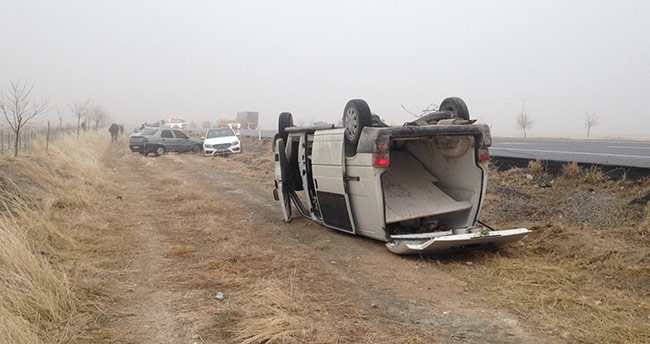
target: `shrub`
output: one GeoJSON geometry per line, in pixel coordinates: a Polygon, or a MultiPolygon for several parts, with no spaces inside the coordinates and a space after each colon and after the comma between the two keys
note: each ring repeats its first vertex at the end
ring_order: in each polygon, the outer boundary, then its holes
{"type": "Polygon", "coordinates": [[[597,184],[602,182],[606,180],[606,176],[599,167],[595,166],[592,166],[586,171],[584,179],[585,182],[591,184],[597,184]]]}
{"type": "Polygon", "coordinates": [[[573,179],[577,179],[582,176],[582,171],[578,164],[575,162],[569,162],[571,163],[567,163],[562,166],[562,175],[568,178],[573,179]]]}
{"type": "Polygon", "coordinates": [[[528,164],[528,172],[534,176],[538,176],[542,175],[545,171],[545,168],[543,162],[539,160],[533,160],[535,161],[530,160],[528,164]]]}

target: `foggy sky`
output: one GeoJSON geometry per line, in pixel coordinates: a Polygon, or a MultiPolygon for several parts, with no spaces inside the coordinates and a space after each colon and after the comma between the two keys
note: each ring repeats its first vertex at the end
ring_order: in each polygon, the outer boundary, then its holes
{"type": "Polygon", "coordinates": [[[104,106],[116,120],[130,124],[161,119],[173,114],[198,122],[233,116],[238,111],[259,111],[263,127],[274,128],[278,112],[290,111],[298,121],[338,121],[348,98],[365,98],[373,111],[396,125],[411,119],[400,107],[401,103],[415,112],[448,96],[460,96],[468,103],[472,116],[492,125],[494,135],[519,135],[514,119],[524,104],[527,112],[535,121],[530,136],[556,135],[584,136],[584,112],[596,113],[602,122],[592,131],[599,136],[650,137],[650,1],[318,1],[65,1],[0,0],[0,86],[5,89],[10,79],[35,82],[38,96],[59,107],[88,98],[104,106]]]}

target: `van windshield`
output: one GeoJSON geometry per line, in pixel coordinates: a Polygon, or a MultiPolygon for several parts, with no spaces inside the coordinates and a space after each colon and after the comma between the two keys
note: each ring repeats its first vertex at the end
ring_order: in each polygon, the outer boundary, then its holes
{"type": "Polygon", "coordinates": [[[229,128],[219,128],[217,129],[212,129],[208,130],[208,132],[206,136],[206,138],[213,138],[226,137],[235,136],[234,132],[229,128]]]}

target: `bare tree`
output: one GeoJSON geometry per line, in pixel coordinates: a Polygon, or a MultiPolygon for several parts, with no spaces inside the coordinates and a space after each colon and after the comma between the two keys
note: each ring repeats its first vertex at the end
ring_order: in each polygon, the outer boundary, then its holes
{"type": "Polygon", "coordinates": [[[80,102],[72,104],[70,108],[76,117],[77,121],[77,138],[80,135],[81,119],[89,114],[91,104],[91,100],[87,98],[87,100],[80,102]]]}
{"type": "Polygon", "coordinates": [[[44,101],[36,103],[32,99],[32,92],[35,84],[28,85],[22,82],[15,82],[11,81],[9,89],[5,93],[0,96],[0,110],[9,126],[15,136],[14,141],[14,157],[18,156],[21,130],[32,120],[47,110],[47,103],[44,101]]]}
{"type": "Polygon", "coordinates": [[[59,127],[59,132],[63,131],[62,130],[63,124],[63,120],[62,115],[63,111],[60,106],[56,106],[55,109],[56,112],[58,117],[59,127]]]}
{"type": "Polygon", "coordinates": [[[516,121],[517,126],[522,130],[524,138],[528,137],[527,136],[527,130],[531,128],[534,122],[527,114],[523,109],[522,112],[517,116],[516,121]]]}
{"type": "Polygon", "coordinates": [[[108,114],[101,105],[95,105],[89,109],[89,114],[88,116],[91,121],[93,121],[95,130],[98,130],[100,126],[107,124],[109,118],[108,114]]]}
{"type": "Polygon", "coordinates": [[[591,129],[599,124],[599,118],[594,114],[586,114],[585,117],[585,127],[587,130],[587,138],[589,138],[590,137],[591,129]]]}

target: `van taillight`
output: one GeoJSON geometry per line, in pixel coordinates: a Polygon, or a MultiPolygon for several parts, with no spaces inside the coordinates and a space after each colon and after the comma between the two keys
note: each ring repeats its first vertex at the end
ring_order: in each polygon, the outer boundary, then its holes
{"type": "Polygon", "coordinates": [[[484,162],[490,160],[490,156],[489,151],[487,148],[482,148],[478,150],[479,158],[479,162],[484,162]]]}
{"type": "Polygon", "coordinates": [[[389,147],[388,143],[377,143],[377,152],[373,153],[373,166],[380,168],[386,168],[390,167],[390,162],[389,147]]]}
{"type": "Polygon", "coordinates": [[[377,153],[373,153],[373,166],[375,167],[382,168],[386,168],[390,167],[390,161],[389,154],[386,152],[381,152],[377,153]]]}

